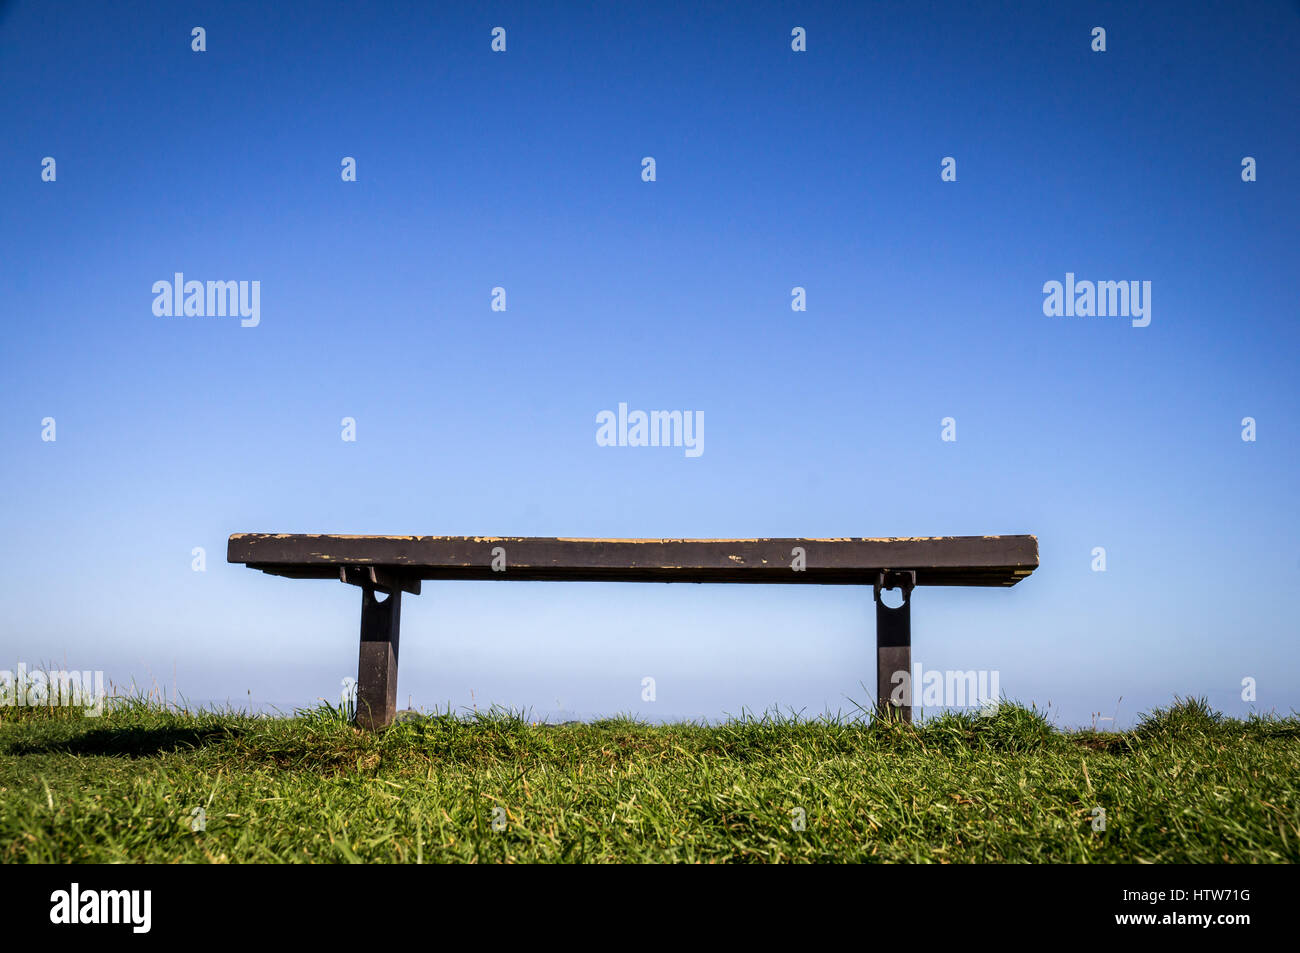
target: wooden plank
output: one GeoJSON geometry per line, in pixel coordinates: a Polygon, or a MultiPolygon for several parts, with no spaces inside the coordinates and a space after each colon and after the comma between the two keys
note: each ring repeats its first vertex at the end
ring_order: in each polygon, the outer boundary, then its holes
{"type": "Polygon", "coordinates": [[[872,584],[880,570],[914,570],[918,586],[1011,586],[1038,567],[1037,538],[1030,535],[1000,536],[895,538],[595,539],[532,537],[406,536],[366,536],[295,534],[233,534],[228,541],[228,562],[299,578],[339,578],[340,568],[374,566],[413,580],[531,580],[825,584],[872,584]]]}

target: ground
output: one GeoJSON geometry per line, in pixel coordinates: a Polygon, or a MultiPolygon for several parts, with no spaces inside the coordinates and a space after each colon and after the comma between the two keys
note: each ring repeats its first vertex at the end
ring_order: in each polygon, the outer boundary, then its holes
{"type": "Polygon", "coordinates": [[[1300,717],[1224,718],[1193,699],[1150,713],[1128,733],[1063,732],[1032,709],[1005,703],[996,715],[947,715],[917,727],[849,719],[744,718],[715,725],[649,725],[626,719],[552,726],[509,714],[443,715],[402,723],[375,735],[359,732],[340,711],[322,707],[285,718],[174,710],[136,699],[94,718],[60,709],[0,708],[0,862],[900,862],[1294,862],[1300,859],[1300,717]]]}

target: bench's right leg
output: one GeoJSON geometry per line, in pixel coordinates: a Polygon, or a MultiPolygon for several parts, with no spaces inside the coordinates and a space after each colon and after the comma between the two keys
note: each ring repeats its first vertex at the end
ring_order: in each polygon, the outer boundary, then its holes
{"type": "Polygon", "coordinates": [[[401,597],[401,589],[394,587],[384,602],[378,601],[374,587],[363,587],[362,604],[355,721],[360,728],[374,730],[392,723],[396,713],[401,597]]]}

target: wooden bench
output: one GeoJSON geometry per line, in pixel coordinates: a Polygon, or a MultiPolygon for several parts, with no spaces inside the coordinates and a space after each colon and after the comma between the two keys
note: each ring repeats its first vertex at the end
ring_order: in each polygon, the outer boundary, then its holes
{"type": "Polygon", "coordinates": [[[362,588],[356,721],[370,730],[390,724],[396,712],[401,593],[419,594],[422,580],[522,580],[872,585],[876,604],[877,666],[877,704],[882,714],[911,721],[910,695],[902,704],[891,703],[892,674],[911,671],[910,597],[915,586],[1013,586],[1038,566],[1038,546],[1034,535],[930,538],[602,539],[519,537],[365,536],[276,534],[233,534],[228,541],[228,561],[289,578],[338,579],[362,588]],[[890,608],[881,598],[882,590],[901,589],[901,605],[890,608]]]}

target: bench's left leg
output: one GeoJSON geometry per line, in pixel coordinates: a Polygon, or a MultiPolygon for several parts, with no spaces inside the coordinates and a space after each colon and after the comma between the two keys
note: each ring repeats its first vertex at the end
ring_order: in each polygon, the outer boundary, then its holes
{"type": "Polygon", "coordinates": [[[912,720],[911,647],[910,600],[915,578],[914,572],[902,573],[882,573],[875,586],[877,642],[877,709],[881,717],[897,719],[909,724],[912,720]],[[886,588],[901,588],[903,597],[901,605],[891,608],[882,601],[882,591],[886,588]],[[904,673],[905,677],[899,678],[899,673],[904,673]]]}
{"type": "Polygon", "coordinates": [[[362,606],[356,706],[356,722],[359,727],[372,730],[384,727],[392,722],[396,714],[401,598],[401,588],[394,588],[384,602],[378,601],[374,588],[366,587],[362,591],[362,606]]]}

